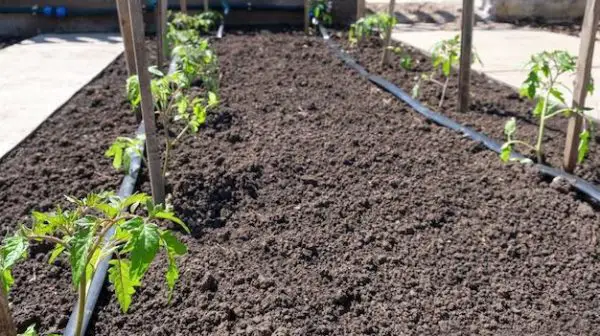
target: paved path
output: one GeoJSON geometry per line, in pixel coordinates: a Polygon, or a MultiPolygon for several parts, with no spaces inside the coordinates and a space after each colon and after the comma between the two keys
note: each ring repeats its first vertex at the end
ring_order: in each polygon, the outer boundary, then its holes
{"type": "MultiPolygon", "coordinates": [[[[532,54],[547,50],[563,49],[577,56],[579,47],[579,39],[571,36],[543,31],[523,30],[474,30],[474,46],[482,61],[483,66],[477,64],[472,67],[476,70],[481,71],[491,77],[514,87],[520,87],[526,76],[525,65],[532,54]]],[[[399,31],[403,28],[399,26],[393,34],[394,39],[416,47],[428,53],[436,42],[445,39],[451,38],[460,32],[454,31],[399,31]]],[[[595,109],[591,115],[600,120],[600,88],[595,93],[587,98],[586,105],[595,109]]],[[[592,71],[592,75],[596,82],[600,81],[600,42],[596,42],[596,49],[592,71]]],[[[574,77],[564,77],[563,84],[572,88],[574,77]]],[[[573,95],[563,89],[568,102],[573,95]]]]}
{"type": "Polygon", "coordinates": [[[123,50],[122,40],[118,34],[53,34],[51,35],[40,35],[12,46],[0,50],[0,121],[0,158],[36,129],[46,118],[65,103],[80,89],[88,83],[118,56],[123,50]]]}

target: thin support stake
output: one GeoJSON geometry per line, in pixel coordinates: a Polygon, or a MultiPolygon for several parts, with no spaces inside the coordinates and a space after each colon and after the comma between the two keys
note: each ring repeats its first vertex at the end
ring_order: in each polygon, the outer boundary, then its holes
{"type": "Polygon", "coordinates": [[[474,17],[474,0],[463,0],[462,15],[461,45],[461,49],[459,70],[458,111],[464,113],[468,111],[469,107],[469,97],[470,73],[472,62],[472,46],[474,17]]]}
{"type": "MultiPolygon", "coordinates": [[[[385,33],[385,40],[383,52],[382,56],[382,60],[381,62],[382,66],[388,63],[389,59],[390,50],[389,49],[391,42],[391,34],[394,27],[390,25],[390,27],[385,33]]],[[[390,0],[388,11],[389,16],[393,18],[395,14],[394,15],[395,4],[395,0],[390,0]]]]}
{"type": "Polygon", "coordinates": [[[365,14],[366,0],[357,0],[357,7],[356,18],[357,20],[363,17],[364,17],[365,14]]]}
{"type": "Polygon", "coordinates": [[[305,34],[309,34],[310,16],[309,18],[310,8],[310,4],[311,0],[305,0],[304,3],[304,28],[305,34]]]}
{"type": "Polygon", "coordinates": [[[168,48],[166,38],[166,28],[167,14],[167,10],[168,0],[158,0],[157,6],[156,17],[156,30],[157,36],[158,58],[158,65],[160,69],[167,62],[168,48]]]}
{"type": "Polygon", "coordinates": [[[204,0],[204,10],[205,12],[209,10],[209,5],[208,0],[204,0]]]}
{"type": "Polygon", "coordinates": [[[134,45],[136,65],[140,86],[142,115],[146,134],[146,147],[151,188],[153,199],[156,204],[164,204],[165,198],[164,180],[161,171],[159,148],[156,131],[154,112],[153,107],[154,105],[150,87],[150,77],[145,50],[145,38],[142,13],[141,0],[129,0],[130,17],[131,25],[131,34],[134,45]]]}
{"type": "Polygon", "coordinates": [[[180,9],[182,13],[187,14],[187,0],[180,0],[180,9]]]}
{"type": "Polygon", "coordinates": [[[0,288],[0,335],[5,336],[16,336],[16,331],[11,315],[8,304],[8,300],[3,288],[0,288]]]}
{"type": "MultiPolygon", "coordinates": [[[[587,94],[587,87],[589,82],[595,44],[595,40],[600,14],[600,0],[588,0],[587,3],[582,29],[579,52],[577,63],[577,70],[573,94],[573,108],[584,108],[587,94]]],[[[563,167],[566,172],[572,173],[577,163],[578,156],[579,136],[582,130],[582,115],[575,114],[569,118],[564,151],[563,167]]]]}
{"type": "Polygon", "coordinates": [[[136,74],[135,65],[135,58],[134,54],[133,45],[130,32],[131,30],[130,18],[129,11],[129,7],[126,0],[117,0],[116,3],[117,7],[120,30],[124,45],[124,51],[128,73],[129,76],[136,74]]]}

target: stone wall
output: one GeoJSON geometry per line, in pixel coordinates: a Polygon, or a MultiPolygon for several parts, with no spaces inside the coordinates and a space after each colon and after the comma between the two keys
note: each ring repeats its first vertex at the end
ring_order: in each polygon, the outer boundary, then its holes
{"type": "Polygon", "coordinates": [[[552,22],[561,21],[570,21],[583,17],[585,10],[586,0],[488,0],[490,3],[489,14],[495,19],[501,21],[509,21],[523,19],[530,19],[534,18],[541,19],[552,22]]]}

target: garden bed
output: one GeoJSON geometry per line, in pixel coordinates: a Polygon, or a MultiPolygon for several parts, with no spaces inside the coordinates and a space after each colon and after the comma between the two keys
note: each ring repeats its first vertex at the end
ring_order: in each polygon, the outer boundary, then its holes
{"type": "MultiPolygon", "coordinates": [[[[471,78],[471,102],[468,114],[457,112],[458,96],[458,74],[453,70],[442,109],[437,109],[441,95],[441,87],[432,83],[423,82],[419,99],[425,105],[434,111],[439,112],[465,125],[489,136],[501,142],[505,141],[504,124],[512,117],[516,117],[518,129],[517,136],[534,144],[538,129],[538,119],[531,114],[535,104],[521,97],[515,89],[474,71],[471,78]]],[[[380,65],[382,42],[374,37],[364,42],[359,48],[350,46],[345,33],[332,35],[354,59],[371,73],[380,75],[410,94],[419,76],[432,72],[431,58],[414,48],[394,42],[394,46],[399,46],[411,56],[414,65],[411,70],[404,69],[400,64],[399,57],[392,54],[390,64],[383,67],[380,65]]],[[[564,118],[554,118],[546,122],[547,130],[544,134],[544,148],[547,162],[556,167],[561,167],[568,120],[564,118]]],[[[596,135],[590,146],[588,157],[584,163],[576,168],[575,174],[595,184],[600,184],[600,154],[599,139],[596,135]]]]}
{"type": "MultiPolygon", "coordinates": [[[[37,129],[34,133],[0,160],[0,236],[4,237],[14,230],[18,224],[28,222],[32,210],[49,211],[57,204],[66,205],[64,195],[83,196],[91,191],[117,190],[123,176],[112,169],[110,160],[104,158],[104,153],[115,137],[134,133],[137,124],[125,99],[124,90],[127,73],[124,59],[121,55],[95,79],[81,90],[37,129]]],[[[15,269],[15,284],[10,295],[11,308],[16,322],[20,330],[34,323],[41,325],[44,332],[59,331],[64,328],[75,301],[69,281],[69,268],[67,263],[57,261],[51,266],[47,265],[49,245],[42,245],[31,250],[31,258],[15,269]]],[[[155,49],[152,43],[150,49],[155,49]]]]}
{"type": "MultiPolygon", "coordinates": [[[[127,315],[123,315],[109,291],[102,295],[90,326],[90,335],[214,335],[465,334],[582,334],[600,322],[598,314],[597,276],[600,271],[596,234],[599,215],[566,186],[549,182],[528,166],[502,164],[496,155],[458,134],[424,120],[407,107],[359,77],[334,56],[321,39],[295,33],[259,33],[231,34],[215,44],[221,69],[221,106],[196,138],[188,138],[175,149],[170,184],[176,213],[192,228],[192,236],[180,235],[190,250],[181,260],[181,274],[171,305],[167,304],[162,261],[154,263],[127,315]]],[[[57,286],[67,286],[68,278],[62,278],[57,286]]],[[[149,191],[148,181],[142,183],[142,191],[149,191]]]]}

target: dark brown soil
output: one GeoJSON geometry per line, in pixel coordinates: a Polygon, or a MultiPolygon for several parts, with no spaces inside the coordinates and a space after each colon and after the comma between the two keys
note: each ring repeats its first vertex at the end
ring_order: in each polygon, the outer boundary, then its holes
{"type": "MultiPolygon", "coordinates": [[[[529,143],[534,143],[538,133],[537,119],[532,114],[534,105],[531,101],[521,98],[515,89],[491,79],[484,75],[474,72],[471,81],[471,104],[469,113],[457,113],[458,81],[457,73],[452,73],[447,93],[442,109],[438,108],[441,92],[441,86],[433,83],[424,83],[421,90],[420,101],[433,110],[444,114],[474,129],[490,136],[500,142],[504,141],[504,124],[512,117],[517,118],[518,138],[527,139],[529,143]]],[[[405,70],[400,64],[398,56],[392,55],[390,64],[381,68],[381,41],[375,38],[365,42],[360,48],[350,47],[344,34],[333,35],[344,47],[354,59],[371,73],[381,75],[410,94],[419,76],[424,73],[431,73],[432,69],[430,58],[419,51],[410,47],[399,44],[413,59],[414,67],[409,71],[405,70]]],[[[547,130],[544,135],[544,147],[547,162],[556,167],[561,167],[567,122],[566,118],[553,118],[547,124],[547,130]]],[[[586,161],[576,169],[576,174],[596,184],[600,184],[600,148],[596,137],[586,161]]]]}
{"type": "MultiPolygon", "coordinates": [[[[0,161],[0,237],[4,237],[15,229],[19,223],[27,222],[32,210],[44,211],[51,210],[55,204],[64,204],[64,195],[84,196],[87,192],[117,189],[123,176],[112,169],[110,160],[104,157],[104,152],[115,137],[131,135],[135,132],[136,123],[123,94],[126,77],[124,57],[119,58],[47,120],[27,139],[0,161]]],[[[31,260],[19,265],[15,271],[15,285],[10,295],[10,300],[15,321],[21,331],[33,322],[41,326],[44,332],[58,331],[65,327],[75,298],[71,293],[69,267],[59,260],[53,265],[47,265],[47,254],[49,246],[38,246],[31,251],[31,260]]]]}
{"type": "Polygon", "coordinates": [[[407,107],[369,84],[333,56],[321,40],[294,33],[264,34],[228,35],[217,45],[222,74],[221,89],[222,107],[197,138],[189,139],[176,149],[171,180],[176,211],[192,227],[192,236],[181,235],[191,252],[181,260],[182,273],[172,303],[167,305],[162,261],[154,264],[127,315],[122,315],[110,291],[104,294],[91,325],[90,335],[462,335],[554,335],[599,334],[598,250],[596,235],[599,213],[559,184],[552,186],[526,165],[502,165],[495,155],[458,134],[423,120],[407,107]]]}

